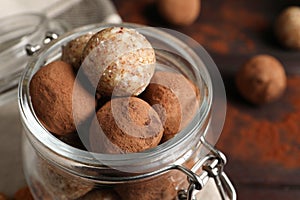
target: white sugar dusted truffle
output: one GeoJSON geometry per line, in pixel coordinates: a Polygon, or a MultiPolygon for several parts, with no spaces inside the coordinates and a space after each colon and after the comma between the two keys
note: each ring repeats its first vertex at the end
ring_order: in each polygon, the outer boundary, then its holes
{"type": "Polygon", "coordinates": [[[111,27],[94,34],[85,47],[83,53],[83,60],[82,64],[83,70],[91,82],[93,86],[97,88],[97,92],[106,96],[122,96],[139,95],[146,87],[149,83],[155,69],[155,62],[156,62],[154,49],[146,38],[135,30],[122,27],[111,27]]]}
{"type": "Polygon", "coordinates": [[[86,44],[89,40],[92,37],[93,33],[88,33],[72,40],[64,46],[63,45],[62,52],[62,60],[66,62],[71,65],[74,69],[78,70],[81,64],[82,53],[84,48],[86,44]]]}

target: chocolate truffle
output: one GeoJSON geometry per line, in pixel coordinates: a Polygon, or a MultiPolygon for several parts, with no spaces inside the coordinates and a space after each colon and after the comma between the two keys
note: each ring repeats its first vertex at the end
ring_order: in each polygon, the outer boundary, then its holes
{"type": "Polygon", "coordinates": [[[159,116],[151,106],[143,100],[136,97],[131,97],[127,98],[114,98],[99,109],[90,129],[90,142],[92,152],[105,153],[127,153],[140,152],[158,145],[162,137],[163,129],[159,116]]]}
{"type": "Polygon", "coordinates": [[[82,197],[77,200],[119,200],[121,199],[117,193],[111,189],[104,189],[101,188],[93,190],[82,197]]]}
{"type": "Polygon", "coordinates": [[[270,102],[275,100],[279,98],[282,94],[286,88],[287,80],[284,68],[280,62],[274,57],[269,55],[257,55],[248,60],[239,70],[236,75],[236,82],[237,88],[242,96],[250,102],[254,104],[261,104],[270,102]]]}
{"type": "Polygon", "coordinates": [[[88,33],[72,40],[65,45],[62,49],[62,57],[61,59],[67,63],[68,63],[76,70],[78,70],[81,64],[82,53],[85,46],[88,41],[92,36],[94,34],[90,33],[88,33]]]}
{"type": "Polygon", "coordinates": [[[277,18],[275,22],[275,33],[279,42],[284,46],[288,48],[300,50],[300,7],[296,6],[290,6],[281,12],[279,16],[277,18]]]}
{"type": "Polygon", "coordinates": [[[171,171],[162,175],[155,177],[151,179],[132,182],[127,183],[116,186],[116,191],[123,199],[130,200],[137,200],[141,199],[146,200],[172,200],[176,199],[178,191],[179,190],[188,188],[188,183],[187,176],[183,173],[179,171],[171,171]]]}
{"type": "Polygon", "coordinates": [[[67,144],[71,146],[82,150],[86,150],[86,149],[81,139],[78,134],[78,133],[74,134],[69,134],[65,135],[57,136],[58,139],[67,144]]]}
{"type": "Polygon", "coordinates": [[[33,195],[34,193],[34,198],[36,199],[49,200],[53,200],[53,199],[49,193],[48,188],[44,188],[47,186],[42,184],[43,182],[43,180],[36,180],[41,178],[39,177],[35,177],[34,179],[34,176],[30,176],[29,181],[31,185],[30,184],[30,188],[32,192],[33,195]]]}
{"type": "Polygon", "coordinates": [[[139,95],[145,88],[148,84],[154,72],[156,59],[154,50],[148,40],[134,29],[119,27],[113,27],[102,30],[91,37],[83,51],[83,61],[82,66],[84,72],[93,85],[101,95],[108,96],[124,96],[139,95]]]}
{"type": "Polygon", "coordinates": [[[174,72],[161,71],[157,71],[154,75],[145,91],[141,96],[144,100],[148,102],[158,113],[163,124],[164,130],[163,141],[168,140],[173,137],[189,123],[193,118],[199,106],[199,100],[198,93],[200,92],[191,81],[186,78],[181,74],[174,72]]]}
{"type": "Polygon", "coordinates": [[[73,71],[72,66],[62,61],[54,61],[40,68],[32,78],[30,84],[30,90],[31,100],[35,113],[42,124],[51,132],[57,135],[65,135],[74,132],[76,128],[74,117],[76,117],[76,121],[80,122],[85,120],[95,108],[95,99],[89,93],[84,90],[75,79],[75,75],[73,71]],[[76,92],[73,96],[73,91],[76,87],[76,92]]]}
{"type": "Polygon", "coordinates": [[[41,158],[38,161],[39,166],[36,168],[39,170],[38,172],[40,176],[43,181],[44,188],[46,188],[52,196],[53,198],[63,200],[77,199],[83,196],[93,189],[94,185],[92,182],[90,182],[86,181],[79,177],[70,174],[46,161],[41,158]]]}
{"type": "Polygon", "coordinates": [[[184,26],[192,24],[197,18],[200,14],[201,0],[190,0],[186,1],[180,0],[160,0],[156,2],[158,3],[158,9],[160,13],[165,20],[172,24],[184,26]]]}

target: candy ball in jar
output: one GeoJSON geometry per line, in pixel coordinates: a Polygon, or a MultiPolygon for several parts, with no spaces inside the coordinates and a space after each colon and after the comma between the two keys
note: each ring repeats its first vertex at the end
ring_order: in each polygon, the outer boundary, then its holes
{"type": "Polygon", "coordinates": [[[82,53],[82,57],[83,61],[82,66],[84,72],[93,85],[96,86],[98,92],[103,95],[125,96],[132,95],[139,95],[149,83],[155,68],[155,53],[149,41],[142,35],[133,29],[121,27],[112,27],[100,31],[92,36],[90,40],[87,43],[82,53]]]}

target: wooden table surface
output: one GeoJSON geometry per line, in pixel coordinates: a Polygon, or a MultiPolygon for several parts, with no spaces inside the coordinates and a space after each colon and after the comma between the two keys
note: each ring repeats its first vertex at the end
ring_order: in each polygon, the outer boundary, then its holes
{"type": "Polygon", "coordinates": [[[281,10],[290,5],[300,5],[300,1],[294,0],[277,1],[267,0],[203,0],[200,16],[194,24],[184,27],[176,27],[165,22],[158,13],[155,5],[154,0],[114,0],[117,10],[125,22],[130,22],[173,29],[181,32],[191,37],[202,45],[211,55],[221,72],[225,85],[227,96],[227,114],[224,129],[216,146],[227,155],[228,163],[225,169],[237,189],[238,199],[245,200],[255,199],[290,200],[300,199],[300,76],[300,52],[285,49],[280,46],[273,35],[272,28],[274,20],[281,10]],[[282,62],[288,75],[288,87],[282,98],[273,103],[258,107],[247,103],[244,99],[240,97],[235,87],[234,80],[235,73],[245,60],[254,55],[262,53],[273,55],[282,62]]]}

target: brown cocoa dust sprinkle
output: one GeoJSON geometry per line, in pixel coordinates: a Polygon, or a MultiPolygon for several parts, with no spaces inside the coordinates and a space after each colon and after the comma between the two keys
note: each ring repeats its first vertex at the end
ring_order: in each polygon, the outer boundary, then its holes
{"type": "Polygon", "coordinates": [[[212,14],[208,13],[204,16],[207,18],[203,22],[194,24],[193,26],[198,26],[193,30],[197,30],[197,32],[192,32],[188,34],[196,40],[206,48],[216,53],[222,54],[226,54],[234,52],[238,52],[240,54],[247,54],[255,52],[257,47],[253,41],[256,34],[263,31],[267,29],[271,22],[259,8],[250,10],[245,8],[245,5],[238,1],[224,1],[219,3],[215,9],[217,11],[212,14]]]}
{"type": "Polygon", "coordinates": [[[295,169],[300,167],[299,156],[300,158],[300,80],[300,76],[288,77],[288,90],[283,98],[291,105],[292,109],[285,109],[285,103],[281,104],[284,108],[273,108],[276,109],[280,109],[280,115],[276,121],[265,118],[258,118],[247,112],[243,112],[231,103],[228,103],[227,112],[227,116],[224,128],[218,145],[220,149],[226,149],[228,155],[233,159],[239,160],[243,162],[249,162],[265,164],[277,164],[286,168],[295,169]]]}

